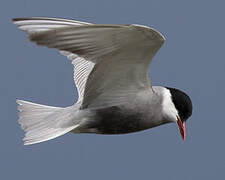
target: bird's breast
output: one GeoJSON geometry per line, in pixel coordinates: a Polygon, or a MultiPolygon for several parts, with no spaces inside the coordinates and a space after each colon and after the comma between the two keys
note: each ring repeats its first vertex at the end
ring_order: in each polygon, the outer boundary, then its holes
{"type": "Polygon", "coordinates": [[[95,115],[96,113],[95,119],[89,122],[87,128],[91,130],[94,130],[94,133],[105,134],[119,134],[130,133],[139,131],[147,129],[153,127],[157,126],[157,123],[154,122],[154,117],[147,117],[147,116],[144,111],[125,108],[122,106],[114,106],[112,107],[106,108],[98,110],[96,110],[95,115]]]}

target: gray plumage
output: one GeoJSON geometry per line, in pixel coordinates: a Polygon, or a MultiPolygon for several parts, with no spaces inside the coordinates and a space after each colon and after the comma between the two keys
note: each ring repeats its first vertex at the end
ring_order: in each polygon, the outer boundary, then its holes
{"type": "Polygon", "coordinates": [[[19,100],[17,100],[19,113],[19,122],[26,133],[24,138],[25,144],[33,144],[55,138],[68,132],[81,133],[117,134],[134,132],[154,127],[165,123],[176,122],[179,113],[174,104],[169,89],[164,87],[155,87],[151,85],[148,75],[149,65],[154,55],[162,45],[165,39],[160,33],[153,29],[145,26],[137,25],[119,25],[105,24],[99,25],[70,20],[51,18],[19,18],[13,20],[18,27],[28,33],[30,40],[40,45],[58,49],[60,53],[68,57],[74,66],[74,79],[78,92],[78,101],[72,106],[64,108],[46,106],[19,100]]]}

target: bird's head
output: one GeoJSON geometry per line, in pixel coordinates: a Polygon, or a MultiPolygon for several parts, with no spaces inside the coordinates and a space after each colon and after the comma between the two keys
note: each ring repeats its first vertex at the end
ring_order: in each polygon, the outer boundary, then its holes
{"type": "Polygon", "coordinates": [[[185,140],[186,134],[186,121],[192,114],[192,104],[191,100],[189,96],[183,92],[177,89],[173,88],[166,87],[164,90],[163,95],[163,112],[164,116],[167,120],[168,121],[176,122],[179,128],[183,140],[185,140]]]}

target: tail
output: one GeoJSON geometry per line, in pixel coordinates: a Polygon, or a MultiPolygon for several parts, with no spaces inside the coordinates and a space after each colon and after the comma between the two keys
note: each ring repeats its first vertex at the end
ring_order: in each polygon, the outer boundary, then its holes
{"type": "Polygon", "coordinates": [[[66,108],[54,107],[37,104],[25,101],[19,100],[17,100],[19,115],[19,122],[22,128],[25,132],[24,143],[24,145],[28,145],[38,143],[52,139],[62,135],[74,129],[79,126],[79,119],[76,120],[76,113],[78,110],[78,106],[74,105],[66,108]]]}

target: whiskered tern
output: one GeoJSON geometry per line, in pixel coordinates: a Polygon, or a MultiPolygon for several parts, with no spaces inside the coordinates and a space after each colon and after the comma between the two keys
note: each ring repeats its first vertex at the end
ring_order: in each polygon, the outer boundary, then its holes
{"type": "Polygon", "coordinates": [[[71,20],[52,18],[43,18],[34,17],[30,18],[16,18],[12,20],[17,26],[28,34],[30,40],[38,44],[52,48],[58,49],[60,53],[68,57],[74,66],[74,79],[77,89],[79,97],[76,103],[69,107],[55,107],[37,104],[17,99],[19,115],[19,122],[22,128],[25,132],[24,143],[25,145],[38,143],[55,138],[69,132],[77,133],[119,134],[135,132],[158,126],[167,123],[176,122],[179,128],[182,138],[185,139],[186,135],[185,123],[192,113],[192,104],[188,95],[178,89],[158,86],[152,86],[148,75],[149,65],[157,51],[160,49],[165,40],[164,36],[154,29],[149,27],[135,24],[128,25],[106,24],[94,24],[71,20]]]}

